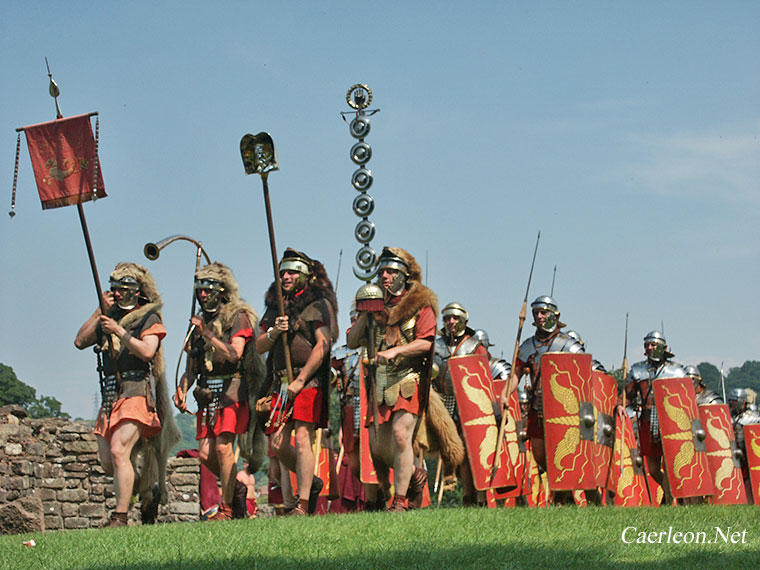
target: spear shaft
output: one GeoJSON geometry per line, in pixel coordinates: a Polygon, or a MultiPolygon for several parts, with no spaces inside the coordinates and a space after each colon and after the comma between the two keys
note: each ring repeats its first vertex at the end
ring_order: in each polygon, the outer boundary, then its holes
{"type": "MultiPolygon", "coordinates": [[[[515,370],[519,349],[522,329],[526,318],[527,304],[528,297],[540,238],[540,230],[538,233],[531,265],[528,282],[524,299],[520,312],[518,329],[512,359],[510,375],[517,375],[515,370]]],[[[500,457],[503,444],[503,438],[508,416],[508,412],[507,408],[503,406],[501,420],[497,437],[497,444],[491,476],[492,481],[501,465],[500,457]]]]}

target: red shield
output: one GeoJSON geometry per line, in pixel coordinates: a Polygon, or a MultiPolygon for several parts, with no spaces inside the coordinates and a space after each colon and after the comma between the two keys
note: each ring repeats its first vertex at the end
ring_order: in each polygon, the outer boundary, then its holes
{"type": "Polygon", "coordinates": [[[716,504],[747,504],[747,498],[741,471],[741,462],[736,454],[737,448],[728,406],[724,404],[711,404],[698,407],[701,420],[707,435],[705,442],[708,460],[711,469],[715,491],[711,503],[716,504]]]}
{"type": "Polygon", "coordinates": [[[646,506],[650,504],[644,467],[644,461],[637,448],[631,419],[626,414],[624,430],[622,421],[617,417],[615,443],[613,449],[613,456],[606,487],[616,495],[614,501],[616,505],[629,507],[634,506],[646,506]],[[622,470],[621,467],[621,454],[622,456],[622,470]]]}
{"type": "Polygon", "coordinates": [[[596,422],[593,452],[593,461],[596,487],[606,487],[615,438],[615,426],[614,411],[617,398],[617,383],[613,377],[605,373],[592,369],[594,415],[596,422]]]}
{"type": "Polygon", "coordinates": [[[516,446],[516,435],[514,431],[514,422],[510,422],[512,430],[513,440],[501,445],[500,466],[494,473],[493,467],[496,451],[499,426],[496,421],[493,404],[496,399],[488,359],[482,355],[453,356],[449,361],[449,367],[460,417],[460,421],[474,482],[475,488],[479,490],[490,488],[515,487],[516,483],[509,453],[510,444],[516,446]]]}
{"type": "Polygon", "coordinates": [[[760,424],[744,425],[744,431],[746,448],[746,452],[750,481],[752,492],[756,505],[760,503],[760,424]]]}
{"type": "Polygon", "coordinates": [[[592,489],[596,487],[596,475],[593,463],[595,427],[593,396],[593,381],[590,354],[558,353],[544,353],[541,362],[541,385],[543,392],[543,403],[545,442],[549,483],[552,490],[592,489]]]}
{"type": "Polygon", "coordinates": [[[663,456],[667,465],[667,471],[671,492],[674,498],[713,495],[713,486],[705,444],[706,435],[698,412],[695,393],[692,380],[688,378],[655,379],[653,383],[654,395],[662,437],[663,456]]]}

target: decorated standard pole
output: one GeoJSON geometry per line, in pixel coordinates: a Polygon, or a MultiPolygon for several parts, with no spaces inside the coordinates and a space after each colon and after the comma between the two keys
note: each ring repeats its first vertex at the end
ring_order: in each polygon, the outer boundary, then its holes
{"type": "Polygon", "coordinates": [[[370,244],[375,234],[375,224],[368,219],[374,209],[374,200],[367,192],[373,184],[373,176],[371,172],[366,166],[372,156],[371,146],[364,140],[369,133],[371,125],[369,118],[380,110],[367,110],[373,99],[372,90],[365,84],[355,84],[348,89],[346,96],[347,103],[354,111],[340,113],[344,120],[348,122],[347,115],[355,115],[349,124],[350,135],[358,140],[350,149],[350,159],[359,167],[352,175],[351,183],[353,188],[360,193],[354,198],[352,206],[355,214],[361,218],[356,227],[354,233],[356,239],[362,246],[358,251],[355,258],[357,267],[353,268],[354,275],[361,280],[367,282],[371,281],[376,275],[376,253],[370,244]]]}
{"type": "MultiPolygon", "coordinates": [[[[519,315],[519,324],[511,364],[511,374],[517,374],[516,365],[518,355],[522,329],[526,318],[527,303],[532,276],[540,238],[540,230],[537,237],[525,295],[519,315]]],[[[492,480],[501,465],[500,457],[503,443],[504,433],[508,416],[506,408],[502,408],[502,416],[497,437],[497,444],[491,476],[492,480]]]]}
{"type": "MultiPolygon", "coordinates": [[[[277,252],[269,194],[268,181],[269,172],[279,170],[273,140],[267,132],[261,132],[256,135],[247,134],[241,139],[240,146],[241,154],[246,174],[260,174],[262,182],[274,277],[279,312],[281,316],[285,316],[284,301],[278,263],[277,252]]],[[[282,340],[284,356],[289,384],[293,382],[293,375],[289,348],[286,331],[279,336],[282,340]]]]}
{"type": "MultiPolygon", "coordinates": [[[[25,134],[43,210],[76,204],[79,219],[84,238],[101,314],[107,314],[91,240],[82,203],[106,196],[98,154],[99,119],[96,119],[95,136],[89,118],[98,115],[97,111],[64,119],[58,101],[61,89],[53,79],[48,63],[45,57],[49,80],[49,94],[55,99],[56,119],[51,122],[17,128],[16,132],[25,134]]],[[[16,160],[12,193],[11,218],[15,215],[15,201],[20,143],[20,133],[17,138],[16,160]]],[[[113,343],[109,342],[109,352],[113,358],[113,343]]],[[[120,372],[116,369],[117,382],[120,382],[120,372]]]]}

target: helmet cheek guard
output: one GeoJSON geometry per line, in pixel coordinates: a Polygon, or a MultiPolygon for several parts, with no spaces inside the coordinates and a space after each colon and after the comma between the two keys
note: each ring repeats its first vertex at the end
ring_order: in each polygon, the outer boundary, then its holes
{"type": "Polygon", "coordinates": [[[213,313],[217,312],[222,303],[225,290],[224,286],[220,281],[213,279],[197,279],[195,285],[196,298],[201,306],[202,310],[206,313],[213,313]],[[201,295],[201,291],[205,291],[205,296],[201,295]]]}
{"type": "Polygon", "coordinates": [[[132,277],[124,277],[121,279],[110,279],[110,288],[112,292],[118,292],[118,298],[115,298],[115,302],[118,307],[123,310],[132,310],[137,306],[139,298],[140,286],[137,280],[132,277]]]}

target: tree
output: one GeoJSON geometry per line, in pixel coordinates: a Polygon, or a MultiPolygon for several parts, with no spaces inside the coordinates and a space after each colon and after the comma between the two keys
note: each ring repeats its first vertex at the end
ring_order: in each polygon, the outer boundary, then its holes
{"type": "Polygon", "coordinates": [[[707,388],[712,390],[719,394],[722,393],[720,370],[713,364],[707,362],[703,362],[697,365],[704,383],[707,388]]]}
{"type": "Polygon", "coordinates": [[[61,411],[61,404],[55,397],[42,396],[38,399],[34,388],[19,380],[11,367],[0,363],[0,406],[14,404],[24,407],[32,418],[55,417],[70,418],[69,414],[61,411]]]}
{"type": "Polygon", "coordinates": [[[760,362],[748,360],[740,367],[731,368],[726,378],[726,389],[728,391],[734,388],[751,388],[760,394],[760,362]]]}
{"type": "Polygon", "coordinates": [[[16,404],[27,408],[36,402],[36,390],[19,380],[11,367],[0,363],[0,405],[16,404]]]}
{"type": "Polygon", "coordinates": [[[31,418],[41,418],[56,417],[70,419],[70,414],[61,411],[62,404],[55,397],[41,396],[37,401],[28,408],[29,414],[31,418]]]}

